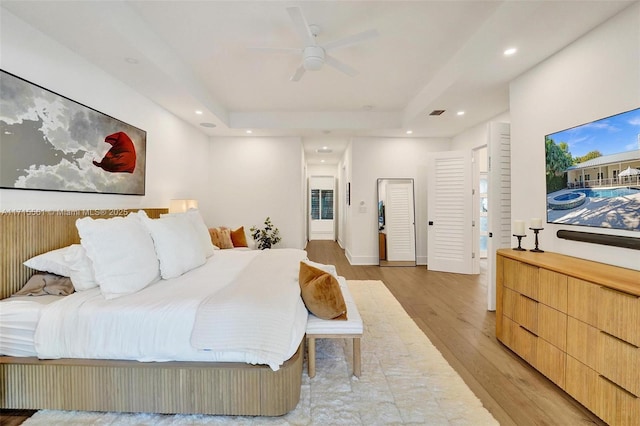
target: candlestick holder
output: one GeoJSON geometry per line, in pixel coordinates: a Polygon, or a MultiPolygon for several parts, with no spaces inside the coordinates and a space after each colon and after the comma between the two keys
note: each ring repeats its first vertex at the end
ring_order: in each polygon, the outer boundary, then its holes
{"type": "Polygon", "coordinates": [[[520,251],[526,251],[526,249],[523,249],[521,246],[521,242],[522,238],[526,237],[526,235],[518,235],[514,234],[512,235],[518,239],[518,246],[519,247],[513,248],[513,250],[520,251]]]}
{"type": "Polygon", "coordinates": [[[538,235],[539,231],[543,230],[545,228],[528,228],[534,231],[535,237],[535,247],[534,249],[530,249],[530,251],[535,252],[543,253],[544,251],[538,248],[539,245],[538,240],[538,235]]]}

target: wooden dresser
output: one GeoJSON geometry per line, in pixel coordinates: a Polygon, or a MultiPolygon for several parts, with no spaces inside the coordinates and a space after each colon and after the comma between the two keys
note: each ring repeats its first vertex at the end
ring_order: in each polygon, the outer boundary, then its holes
{"type": "Polygon", "coordinates": [[[496,337],[504,344],[599,417],[611,425],[640,425],[640,271],[617,267],[553,253],[538,253],[502,249],[497,252],[496,295],[496,337]]]}

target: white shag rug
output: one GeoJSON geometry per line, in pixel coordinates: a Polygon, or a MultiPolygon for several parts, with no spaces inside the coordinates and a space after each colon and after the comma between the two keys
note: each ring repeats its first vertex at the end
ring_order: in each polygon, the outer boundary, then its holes
{"type": "Polygon", "coordinates": [[[410,317],[381,281],[347,281],[364,322],[364,335],[362,341],[362,373],[359,379],[352,376],[352,352],[351,339],[317,339],[316,377],[310,379],[307,374],[305,361],[300,402],[295,409],[282,417],[264,417],[109,413],[41,410],[22,424],[30,426],[45,425],[191,425],[225,424],[230,425],[390,425],[410,424],[435,425],[498,425],[496,421],[410,317]]]}

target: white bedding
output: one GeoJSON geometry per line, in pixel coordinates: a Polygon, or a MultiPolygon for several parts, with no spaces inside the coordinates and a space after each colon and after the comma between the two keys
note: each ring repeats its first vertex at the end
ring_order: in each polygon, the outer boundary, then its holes
{"type": "Polygon", "coordinates": [[[23,357],[32,357],[37,356],[34,345],[34,333],[39,320],[42,309],[47,305],[56,301],[60,300],[65,296],[45,295],[41,296],[23,296],[13,297],[0,301],[0,355],[23,357]]]}
{"type": "MultiPolygon", "coordinates": [[[[39,357],[43,359],[67,358],[118,359],[145,361],[238,361],[269,365],[274,370],[295,353],[305,333],[307,311],[299,295],[299,286],[290,287],[289,291],[298,292],[297,300],[291,311],[290,326],[285,330],[274,330],[268,327],[259,328],[266,333],[287,333],[288,347],[283,352],[284,359],[272,358],[251,348],[234,348],[222,350],[199,350],[192,347],[190,340],[198,307],[203,300],[233,282],[240,272],[258,256],[268,255],[268,251],[251,251],[219,250],[204,265],[176,278],[159,281],[136,293],[111,300],[105,300],[98,288],[72,294],[43,308],[35,335],[35,346],[39,357]]],[[[280,249],[291,252],[291,260],[286,267],[297,277],[299,262],[306,254],[303,250],[280,249]]],[[[244,333],[226,324],[220,331],[228,337],[244,333]]],[[[255,313],[250,310],[242,316],[250,317],[255,313]]],[[[268,285],[268,281],[262,280],[257,285],[268,285]]],[[[240,325],[250,323],[246,321],[236,321],[240,325]]],[[[273,339],[283,339],[274,335],[273,339]]]]}

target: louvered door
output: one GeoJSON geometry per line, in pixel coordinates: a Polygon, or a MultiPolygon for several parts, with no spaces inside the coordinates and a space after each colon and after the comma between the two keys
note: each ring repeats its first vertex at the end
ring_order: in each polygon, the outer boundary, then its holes
{"type": "Polygon", "coordinates": [[[415,261],[415,238],[414,219],[413,182],[395,182],[390,179],[386,186],[386,195],[387,205],[386,209],[387,245],[387,261],[415,261]]]}
{"type": "Polygon", "coordinates": [[[472,270],[472,180],[471,151],[451,151],[449,152],[435,153],[430,159],[427,202],[428,206],[428,270],[470,274],[472,270]]]}
{"type": "Polygon", "coordinates": [[[506,123],[490,123],[488,141],[489,159],[488,188],[488,201],[489,205],[488,216],[489,234],[487,256],[487,288],[488,310],[496,310],[496,249],[501,248],[509,248],[511,243],[511,175],[510,160],[510,125],[506,123]]]}

